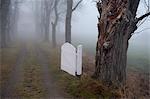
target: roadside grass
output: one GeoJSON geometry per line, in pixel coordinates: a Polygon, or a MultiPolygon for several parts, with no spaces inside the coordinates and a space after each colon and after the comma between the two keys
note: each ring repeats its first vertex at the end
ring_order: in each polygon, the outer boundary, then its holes
{"type": "MultiPolygon", "coordinates": [[[[68,93],[73,97],[81,99],[96,99],[100,98],[105,99],[109,99],[111,97],[121,97],[122,93],[121,94],[120,90],[115,90],[112,88],[108,88],[105,86],[100,82],[91,78],[91,77],[87,75],[89,74],[83,73],[84,74],[80,77],[75,77],[70,75],[65,72],[60,70],[60,49],[59,47],[55,48],[53,48],[49,45],[44,43],[45,44],[41,44],[41,47],[48,57],[50,61],[49,62],[49,69],[50,71],[53,75],[55,81],[60,88],[61,86],[61,89],[68,93]]],[[[87,65],[89,64],[85,64],[89,60],[85,59],[83,65],[87,65]]]]}
{"type": "Polygon", "coordinates": [[[36,54],[34,52],[34,47],[33,49],[32,45],[29,44],[27,47],[28,52],[27,52],[28,54],[26,59],[24,63],[23,65],[22,63],[23,71],[23,77],[19,85],[16,86],[16,90],[15,94],[16,92],[15,96],[20,97],[22,98],[20,99],[33,99],[42,98],[44,97],[46,93],[44,92],[46,92],[44,88],[43,87],[42,78],[41,74],[42,75],[41,67],[38,63],[36,59],[36,54]]]}
{"type": "Polygon", "coordinates": [[[18,44],[12,44],[10,47],[6,48],[0,48],[0,64],[1,62],[0,67],[0,74],[1,72],[0,79],[0,85],[2,86],[6,85],[5,84],[8,80],[11,72],[14,68],[13,65],[14,67],[17,60],[17,56],[19,55],[20,48],[20,44],[16,43],[18,44]]]}

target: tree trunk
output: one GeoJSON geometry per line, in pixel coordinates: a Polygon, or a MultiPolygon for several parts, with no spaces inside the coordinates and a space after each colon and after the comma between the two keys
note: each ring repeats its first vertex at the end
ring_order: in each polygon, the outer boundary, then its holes
{"type": "Polygon", "coordinates": [[[55,49],[56,45],[56,26],[53,22],[52,24],[52,45],[55,49]]]}
{"type": "Polygon", "coordinates": [[[58,5],[59,0],[55,0],[54,7],[55,18],[54,23],[52,21],[51,25],[52,23],[52,44],[55,49],[56,46],[56,28],[58,23],[59,15],[57,7],[58,5]]]}
{"type": "Polygon", "coordinates": [[[46,13],[45,16],[46,14],[45,18],[44,22],[45,20],[45,26],[44,29],[45,27],[44,33],[45,31],[45,35],[44,39],[47,43],[49,40],[49,32],[50,20],[50,10],[49,12],[48,8],[45,8],[48,10],[44,13],[46,13]]]}
{"type": "Polygon", "coordinates": [[[67,0],[67,8],[66,21],[65,26],[66,24],[65,29],[65,33],[66,31],[65,37],[65,41],[71,43],[71,24],[72,12],[73,0],[67,0]]]}
{"type": "Polygon", "coordinates": [[[93,77],[100,80],[105,84],[109,86],[109,85],[113,85],[120,86],[124,85],[126,80],[126,70],[127,56],[128,44],[128,40],[131,38],[132,34],[137,28],[135,18],[138,5],[140,0],[102,0],[102,2],[98,2],[97,5],[98,10],[100,14],[99,22],[98,25],[98,29],[99,33],[98,38],[96,50],[96,59],[95,66],[96,64],[95,71],[93,77]]]}
{"type": "Polygon", "coordinates": [[[4,13],[3,9],[2,8],[1,19],[1,28],[0,26],[1,30],[1,48],[5,48],[7,44],[6,43],[6,27],[7,23],[6,25],[6,19],[5,21],[6,15],[4,13]]]}
{"type": "Polygon", "coordinates": [[[8,20],[9,22],[8,17],[9,19],[8,15],[9,17],[9,12],[10,0],[2,0],[1,3],[0,7],[2,8],[0,8],[1,14],[0,19],[1,17],[0,21],[1,19],[1,28],[0,26],[1,30],[1,47],[3,48],[7,47],[7,42],[8,28],[9,23],[8,20]]]}
{"type": "Polygon", "coordinates": [[[49,42],[49,25],[46,21],[47,24],[45,26],[45,36],[44,40],[47,42],[49,42]]]}
{"type": "Polygon", "coordinates": [[[43,5],[44,3],[43,8],[43,14],[42,12],[44,19],[43,18],[44,24],[45,27],[44,28],[45,35],[44,36],[44,41],[49,42],[49,32],[50,26],[49,28],[50,24],[50,17],[52,9],[53,0],[44,0],[44,1],[43,5]]]}
{"type": "Polygon", "coordinates": [[[19,5],[17,0],[13,1],[11,4],[11,8],[12,8],[13,5],[14,7],[14,9],[11,9],[10,10],[10,38],[11,36],[10,40],[11,38],[10,42],[14,41],[15,37],[16,39],[17,34],[17,30],[18,26],[17,28],[18,24],[19,12],[19,5]]]}

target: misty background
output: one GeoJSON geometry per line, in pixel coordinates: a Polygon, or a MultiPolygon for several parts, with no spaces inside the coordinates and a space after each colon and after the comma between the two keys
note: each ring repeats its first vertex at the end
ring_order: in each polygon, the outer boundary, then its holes
{"type": "MultiPolygon", "coordinates": [[[[99,15],[96,7],[96,3],[91,0],[84,0],[81,6],[73,13],[72,24],[72,43],[75,47],[76,46],[80,44],[83,45],[83,52],[85,52],[91,55],[91,56],[95,56],[95,51],[98,33],[97,28],[98,19],[97,18],[99,15]]],[[[150,35],[150,18],[147,18],[145,22],[141,25],[140,25],[138,29],[130,40],[128,52],[128,66],[131,67],[138,68],[145,71],[149,71],[150,61],[150,39],[149,41],[150,35]]],[[[24,2],[19,4],[18,33],[18,39],[22,39],[26,40],[31,39],[38,39],[35,26],[35,22],[36,22],[35,18],[34,9],[34,4],[35,0],[24,0],[24,2]]],[[[61,45],[62,44],[66,41],[64,40],[65,36],[65,27],[64,20],[60,20],[59,23],[57,28],[58,28],[56,33],[57,43],[61,45]]],[[[139,16],[145,13],[144,6],[142,2],[141,1],[139,8],[138,13],[137,11],[137,16],[139,16]]],[[[50,32],[50,42],[52,37],[50,32]]]]}

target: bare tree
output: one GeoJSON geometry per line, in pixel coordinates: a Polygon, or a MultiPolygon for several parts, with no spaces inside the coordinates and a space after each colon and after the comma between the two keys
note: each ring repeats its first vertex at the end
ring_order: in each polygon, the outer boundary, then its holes
{"type": "Polygon", "coordinates": [[[44,41],[49,41],[49,33],[50,29],[49,31],[50,27],[50,16],[52,12],[53,8],[54,0],[42,0],[41,4],[42,4],[41,8],[42,14],[41,12],[42,16],[41,14],[42,22],[41,20],[42,23],[41,24],[43,28],[42,31],[44,34],[44,41]]]}
{"type": "Polygon", "coordinates": [[[0,19],[1,17],[0,21],[1,19],[1,25],[0,23],[1,27],[0,26],[1,29],[0,35],[1,37],[1,47],[3,48],[7,46],[7,42],[8,32],[9,18],[10,5],[11,1],[9,0],[1,0],[0,10],[2,11],[0,11],[1,13],[0,19]]]}
{"type": "Polygon", "coordinates": [[[53,47],[56,47],[56,27],[58,23],[59,16],[58,9],[58,4],[60,0],[55,0],[54,6],[54,10],[55,18],[54,22],[50,23],[52,24],[52,41],[53,47]]]}
{"type": "Polygon", "coordinates": [[[62,21],[63,18],[64,20],[64,16],[66,12],[66,7],[65,3],[66,5],[65,0],[55,0],[53,9],[54,11],[54,16],[53,14],[54,18],[53,16],[54,21],[52,23],[51,21],[52,27],[52,41],[53,47],[56,47],[57,43],[56,36],[57,29],[57,25],[62,21]]]}
{"type": "Polygon", "coordinates": [[[79,0],[75,6],[73,8],[74,0],[67,0],[67,10],[66,17],[65,30],[65,41],[71,43],[71,25],[72,13],[76,10],[79,5],[83,0],[79,0]]]}
{"type": "Polygon", "coordinates": [[[9,17],[10,17],[9,21],[10,19],[9,30],[10,30],[9,33],[10,37],[9,35],[10,38],[9,39],[10,41],[14,41],[12,40],[15,39],[17,31],[17,28],[18,24],[17,26],[19,14],[19,4],[21,3],[23,3],[18,0],[11,0],[10,12],[9,17]]]}
{"type": "Polygon", "coordinates": [[[139,4],[140,0],[99,0],[97,3],[97,7],[100,14],[98,26],[98,32],[99,32],[96,50],[96,64],[95,73],[93,77],[100,80],[106,84],[109,85],[113,85],[120,86],[125,84],[126,80],[126,72],[127,54],[129,40],[132,36],[132,35],[137,28],[137,24],[142,20],[148,16],[150,15],[150,12],[148,12],[140,17],[138,17],[137,19],[136,14],[139,4]]]}

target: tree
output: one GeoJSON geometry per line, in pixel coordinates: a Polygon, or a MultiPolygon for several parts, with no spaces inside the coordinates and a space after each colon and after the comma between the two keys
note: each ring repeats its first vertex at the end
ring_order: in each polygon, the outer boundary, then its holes
{"type": "Polygon", "coordinates": [[[8,31],[9,19],[10,4],[12,2],[9,0],[1,0],[0,10],[0,14],[1,16],[0,15],[1,20],[0,18],[1,22],[1,28],[0,26],[1,30],[0,34],[1,38],[1,47],[4,48],[7,46],[8,31]]]}
{"type": "Polygon", "coordinates": [[[52,43],[53,47],[56,47],[56,27],[58,23],[59,16],[58,9],[58,4],[60,0],[55,0],[54,6],[54,10],[55,18],[54,22],[50,23],[52,24],[52,43]]]}
{"type": "Polygon", "coordinates": [[[17,30],[17,28],[18,24],[17,26],[19,15],[19,4],[23,2],[24,1],[15,0],[11,0],[10,11],[9,18],[10,16],[9,21],[10,19],[9,30],[10,30],[9,33],[10,36],[8,37],[10,37],[9,40],[9,41],[13,41],[13,40],[16,36],[17,30]]]}
{"type": "Polygon", "coordinates": [[[57,43],[56,39],[57,25],[59,25],[59,23],[63,20],[64,20],[65,13],[66,11],[66,5],[64,4],[66,4],[65,0],[55,0],[53,8],[54,15],[53,16],[53,20],[55,21],[51,22],[52,28],[52,43],[53,47],[56,47],[57,43]]]}
{"type": "Polygon", "coordinates": [[[41,8],[41,12],[42,10],[41,15],[41,19],[42,21],[41,20],[42,31],[44,34],[44,41],[49,41],[49,36],[50,22],[50,16],[52,12],[54,0],[41,0],[41,5],[42,3],[41,8]]]}
{"type": "Polygon", "coordinates": [[[73,9],[73,2],[74,4],[73,0],[67,0],[67,10],[66,17],[65,30],[65,41],[71,43],[71,22],[73,10],[74,12],[76,9],[83,0],[79,0],[73,9]]]}
{"type": "Polygon", "coordinates": [[[127,52],[128,48],[129,40],[132,36],[132,35],[137,28],[137,23],[138,23],[146,17],[150,15],[150,12],[147,13],[142,16],[137,18],[136,15],[136,14],[140,0],[99,0],[97,3],[97,7],[100,14],[98,26],[98,32],[99,32],[96,50],[96,59],[95,66],[96,64],[95,71],[93,77],[100,80],[106,84],[107,85],[112,85],[121,86],[125,84],[126,78],[126,70],[127,56],[127,52]]]}
{"type": "Polygon", "coordinates": [[[18,0],[1,0],[0,3],[1,1],[0,10],[1,10],[0,13],[1,20],[0,24],[1,22],[1,28],[0,26],[1,32],[0,30],[1,36],[1,47],[3,47],[3,48],[8,46],[9,45],[8,42],[9,44],[12,40],[15,34],[16,31],[17,33],[17,24],[18,20],[17,22],[19,10],[19,6],[18,4],[22,2],[18,0]]]}

